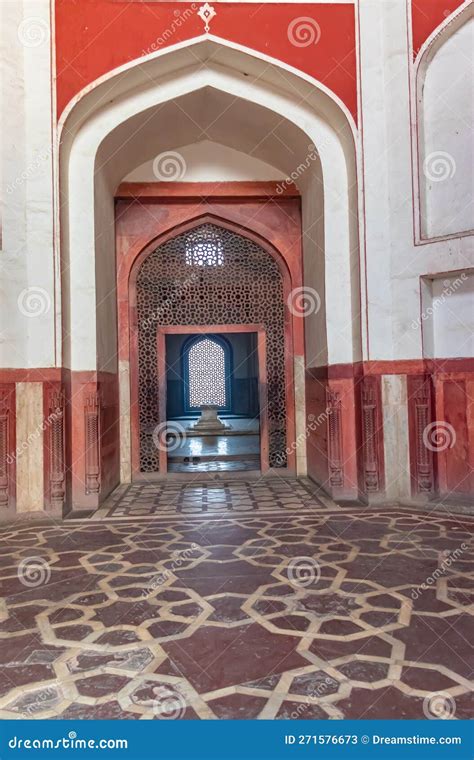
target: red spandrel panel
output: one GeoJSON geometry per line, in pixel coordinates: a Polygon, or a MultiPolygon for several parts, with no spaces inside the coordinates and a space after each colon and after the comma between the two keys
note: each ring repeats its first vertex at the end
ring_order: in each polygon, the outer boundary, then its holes
{"type": "MultiPolygon", "coordinates": [[[[56,52],[58,117],[72,98],[86,86],[109,71],[154,50],[161,49],[204,34],[204,24],[197,12],[201,3],[136,2],[132,0],[56,0],[56,52]]],[[[318,79],[342,100],[356,119],[357,113],[357,95],[355,13],[353,2],[341,4],[288,4],[222,3],[214,2],[215,16],[210,23],[210,32],[214,35],[250,48],[282,61],[318,79]],[[301,19],[309,19],[307,29],[298,26],[301,19]]]]}
{"type": "Polygon", "coordinates": [[[412,14],[413,42],[414,58],[417,55],[421,47],[435,29],[463,4],[464,0],[412,0],[412,14]]]}

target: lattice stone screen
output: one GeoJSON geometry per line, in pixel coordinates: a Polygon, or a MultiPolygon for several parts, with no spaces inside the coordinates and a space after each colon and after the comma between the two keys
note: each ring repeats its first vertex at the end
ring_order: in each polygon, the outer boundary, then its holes
{"type": "Polygon", "coordinates": [[[141,266],[137,278],[137,298],[139,341],[139,410],[140,432],[140,471],[145,472],[159,472],[158,451],[153,442],[153,432],[159,421],[156,340],[157,326],[183,325],[264,324],[267,335],[267,359],[269,450],[270,466],[286,467],[286,430],[283,284],[279,267],[269,253],[255,243],[235,233],[211,224],[206,224],[167,241],[147,257],[141,266]]]}
{"type": "Polygon", "coordinates": [[[187,355],[188,367],[189,397],[189,407],[198,408],[205,404],[225,407],[227,402],[226,387],[226,366],[224,349],[215,341],[208,338],[203,338],[192,345],[187,355]]]}

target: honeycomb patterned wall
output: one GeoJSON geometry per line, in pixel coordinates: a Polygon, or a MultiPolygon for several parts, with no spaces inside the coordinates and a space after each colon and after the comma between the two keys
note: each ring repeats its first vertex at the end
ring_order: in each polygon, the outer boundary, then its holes
{"type": "Polygon", "coordinates": [[[270,254],[257,244],[238,234],[211,224],[206,224],[179,235],[160,246],[144,260],[137,277],[137,297],[139,344],[139,410],[140,432],[140,471],[145,472],[159,472],[159,453],[153,441],[153,431],[159,423],[156,333],[158,326],[222,324],[264,324],[267,336],[267,359],[269,450],[270,466],[286,467],[286,430],[283,284],[280,269],[270,254]]]}

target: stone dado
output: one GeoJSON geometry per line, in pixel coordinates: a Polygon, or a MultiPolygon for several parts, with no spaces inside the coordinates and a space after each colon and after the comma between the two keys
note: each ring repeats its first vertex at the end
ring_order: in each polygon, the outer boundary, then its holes
{"type": "MultiPolygon", "coordinates": [[[[471,362],[446,361],[437,363],[436,372],[421,374],[415,365],[411,374],[399,373],[396,365],[383,367],[384,374],[376,374],[377,366],[321,368],[307,372],[306,383],[308,430],[306,438],[308,474],[335,499],[360,499],[373,503],[393,501],[386,478],[387,470],[382,386],[387,378],[398,377],[407,390],[402,404],[406,425],[400,435],[408,435],[408,455],[409,491],[396,495],[405,502],[430,500],[438,496],[469,497],[474,486],[472,480],[473,462],[468,460],[474,449],[467,398],[474,388],[474,369],[471,362]],[[455,431],[454,440],[440,438],[439,451],[430,441],[437,442],[436,422],[440,411],[455,431]],[[430,429],[434,432],[430,440],[425,433],[430,429]]],[[[0,385],[0,500],[3,516],[26,512],[37,513],[44,510],[59,515],[72,509],[95,509],[120,481],[118,452],[120,444],[116,377],[96,382],[79,377],[70,383],[11,382],[0,385]],[[30,446],[40,453],[43,464],[41,475],[29,480],[28,491],[36,494],[41,483],[43,491],[34,508],[24,509],[25,497],[20,493],[24,483],[17,483],[16,471],[21,470],[23,457],[31,461],[30,446]],[[26,440],[18,441],[17,430],[28,410],[30,434],[26,440]],[[43,397],[43,408],[33,404],[31,390],[39,387],[43,397]],[[67,396],[67,388],[75,387],[74,397],[67,396]]],[[[438,433],[442,436],[447,432],[441,423],[438,433]]]]}

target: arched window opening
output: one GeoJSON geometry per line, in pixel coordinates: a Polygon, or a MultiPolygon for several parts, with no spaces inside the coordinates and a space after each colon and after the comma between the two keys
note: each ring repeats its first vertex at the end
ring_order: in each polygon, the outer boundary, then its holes
{"type": "Polygon", "coordinates": [[[210,225],[204,225],[187,235],[185,247],[185,256],[186,264],[192,266],[220,266],[224,264],[224,254],[222,240],[218,230],[210,225]]]}
{"type": "Polygon", "coordinates": [[[229,394],[228,390],[229,372],[229,358],[223,345],[216,340],[208,337],[202,337],[193,342],[186,354],[187,395],[186,404],[189,410],[199,409],[204,405],[213,405],[223,409],[229,407],[229,394]]]}

